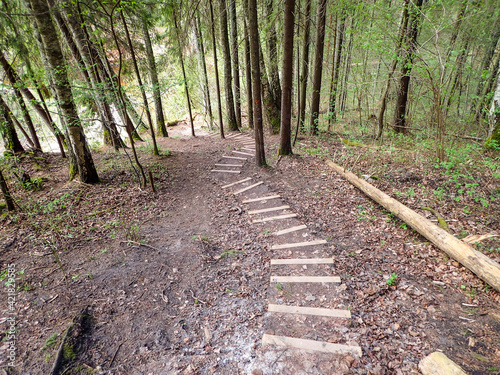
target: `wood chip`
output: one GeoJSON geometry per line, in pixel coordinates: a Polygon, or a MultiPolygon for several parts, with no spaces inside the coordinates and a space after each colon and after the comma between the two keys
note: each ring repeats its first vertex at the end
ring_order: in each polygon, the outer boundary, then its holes
{"type": "Polygon", "coordinates": [[[336,276],[270,276],[270,282],[289,283],[341,283],[340,277],[336,276]]]}
{"type": "Polygon", "coordinates": [[[345,345],[319,341],[283,336],[264,334],[262,340],[262,345],[275,345],[292,348],[338,354],[350,354],[356,357],[362,357],[362,349],[358,346],[345,345]]]}
{"type": "Polygon", "coordinates": [[[291,207],[287,205],[283,205],[283,206],[267,208],[263,209],[255,210],[248,211],[248,214],[257,214],[269,212],[281,210],[288,209],[291,207]]]}
{"type": "Polygon", "coordinates": [[[253,188],[262,184],[264,183],[261,181],[249,186],[235,192],[234,193],[235,195],[240,194],[253,188]]]}
{"type": "Polygon", "coordinates": [[[293,218],[297,217],[297,214],[285,214],[287,215],[283,215],[272,217],[270,217],[262,219],[253,220],[252,223],[261,223],[271,221],[280,220],[284,219],[293,218]]]}
{"type": "Polygon", "coordinates": [[[304,229],[307,229],[307,226],[305,225],[298,225],[300,226],[296,226],[286,229],[275,232],[274,231],[274,235],[281,235],[293,232],[304,229]]]}
{"type": "Polygon", "coordinates": [[[280,249],[284,249],[300,247],[313,246],[318,245],[325,244],[328,242],[325,240],[316,240],[314,241],[303,242],[297,243],[292,243],[286,244],[274,245],[270,248],[274,250],[280,249]]]}
{"type": "Polygon", "coordinates": [[[317,308],[310,307],[292,306],[272,304],[269,304],[268,311],[273,312],[308,315],[321,316],[340,318],[351,318],[351,312],[348,310],[317,308]]]}
{"type": "Polygon", "coordinates": [[[242,203],[249,203],[263,201],[270,199],[280,198],[280,195],[270,195],[272,196],[267,196],[263,197],[250,199],[244,200],[243,199],[242,203]]]}
{"type": "Polygon", "coordinates": [[[297,258],[293,259],[271,259],[270,264],[273,265],[294,265],[315,264],[333,264],[333,258],[312,258],[300,259],[297,258]]]}
{"type": "Polygon", "coordinates": [[[226,188],[242,183],[248,181],[252,179],[249,177],[246,178],[232,183],[231,183],[227,185],[222,186],[223,189],[226,188]]]}

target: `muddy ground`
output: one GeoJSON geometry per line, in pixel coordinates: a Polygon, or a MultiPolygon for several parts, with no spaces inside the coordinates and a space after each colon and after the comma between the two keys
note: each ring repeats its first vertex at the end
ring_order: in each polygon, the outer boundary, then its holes
{"type": "MultiPolygon", "coordinates": [[[[210,171],[224,153],[238,147],[235,140],[222,140],[201,136],[191,139],[185,123],[169,129],[171,138],[160,140],[162,157],[150,157],[151,147],[143,146],[139,150],[144,167],[154,173],[156,192],[140,187],[127,156],[103,149],[93,152],[102,183],[94,186],[67,181],[67,164],[55,155],[30,156],[18,161],[15,167],[43,180],[42,190],[26,192],[12,180],[13,193],[20,207],[18,213],[1,217],[0,254],[3,269],[14,263],[16,274],[16,367],[2,367],[8,374],[48,374],[51,370],[66,329],[73,320],[72,345],[66,345],[62,367],[66,374],[333,374],[418,374],[418,362],[430,352],[441,350],[471,374],[500,374],[500,295],[326,167],[326,159],[355,163],[362,169],[376,168],[378,158],[349,159],[352,152],[341,142],[301,138],[295,156],[276,159],[277,137],[266,137],[269,167],[259,168],[247,161],[244,172],[233,180],[248,176],[261,180],[293,210],[315,238],[327,239],[327,253],[335,259],[333,270],[342,280],[337,299],[326,301],[350,309],[353,319],[327,329],[338,342],[356,342],[363,350],[362,358],[307,355],[291,350],[262,347],[262,333],[273,333],[266,307],[270,299],[296,300],[296,291],[290,284],[279,290],[269,284],[272,235],[251,222],[246,208],[231,192],[221,188],[221,179],[210,171]],[[394,272],[395,286],[386,283],[394,272]]],[[[459,209],[452,198],[440,197],[420,187],[438,183],[443,177],[432,169],[397,163],[384,167],[379,179],[371,182],[416,210],[424,203],[440,210],[456,236],[498,232],[498,200],[485,207],[467,203],[468,210],[459,209]]],[[[498,261],[498,241],[493,237],[477,247],[498,261]]],[[[6,364],[8,320],[1,320],[4,341],[0,354],[1,366],[6,364]]],[[[330,299],[329,291],[307,294],[309,304],[330,299]]],[[[498,190],[498,181],[485,178],[479,181],[479,188],[498,190]]],[[[0,307],[6,313],[8,308],[7,287],[1,284],[0,307]]],[[[313,325],[330,327],[326,318],[309,322],[313,325]]],[[[418,211],[432,219],[428,211],[418,211]]]]}

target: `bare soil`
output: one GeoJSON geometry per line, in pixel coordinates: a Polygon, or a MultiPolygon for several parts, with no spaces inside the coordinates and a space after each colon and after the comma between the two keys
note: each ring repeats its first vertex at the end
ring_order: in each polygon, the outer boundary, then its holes
{"type": "MultiPolygon", "coordinates": [[[[296,156],[276,159],[277,137],[266,137],[269,168],[257,168],[249,159],[241,175],[223,176],[209,172],[227,151],[240,147],[235,139],[221,140],[202,135],[191,139],[185,123],[169,129],[171,137],[159,140],[164,156],[154,158],[146,145],[139,152],[145,168],[153,172],[157,192],[140,188],[127,156],[104,149],[93,152],[102,183],[93,186],[67,180],[67,163],[54,154],[20,159],[18,166],[34,177],[44,177],[42,191],[26,192],[8,174],[20,211],[1,217],[0,256],[3,271],[7,264],[16,264],[16,367],[3,369],[10,374],[49,374],[65,330],[77,316],[86,316],[69,345],[65,345],[65,374],[417,374],[420,359],[439,349],[471,374],[500,374],[500,295],[330,170],[324,162],[328,156],[349,155],[343,143],[301,138],[296,156]],[[278,255],[270,246],[277,242],[270,232],[286,224],[253,225],[248,211],[258,205],[242,205],[241,198],[220,186],[248,176],[265,184],[251,194],[277,193],[298,217],[292,222],[307,224],[308,232],[282,237],[282,243],[325,238],[329,244],[317,248],[318,254],[334,257],[334,264],[326,268],[309,266],[315,275],[339,275],[343,282],[336,287],[283,285],[281,289],[268,282],[271,272],[268,260],[278,255]],[[263,333],[294,335],[311,339],[361,345],[363,357],[322,355],[261,345],[263,333]],[[323,318],[273,316],[265,310],[268,302],[350,309],[353,319],[341,322],[323,318]],[[386,283],[393,273],[397,275],[394,286],[386,283]],[[328,152],[309,155],[319,148],[328,152]]],[[[481,234],[498,231],[498,202],[485,207],[470,202],[466,213],[451,199],[441,199],[419,188],[418,184],[431,185],[444,178],[431,168],[410,168],[403,162],[384,167],[380,179],[371,182],[412,208],[432,204],[448,221],[452,234],[481,234]],[[416,194],[396,195],[413,189],[416,194]]],[[[485,250],[500,246],[492,238],[478,247],[498,261],[499,253],[485,250]]],[[[375,157],[358,161],[357,167],[366,170],[376,168],[380,160],[375,157]]],[[[478,185],[484,189],[497,189],[486,176],[478,185]]],[[[7,310],[7,289],[0,294],[0,309],[7,310]]],[[[0,361],[5,366],[7,345],[0,346],[0,361]]],[[[10,322],[1,319],[4,341],[10,322]]],[[[282,275],[293,275],[301,270],[290,266],[282,275]]],[[[300,258],[301,251],[280,254],[300,258]]]]}

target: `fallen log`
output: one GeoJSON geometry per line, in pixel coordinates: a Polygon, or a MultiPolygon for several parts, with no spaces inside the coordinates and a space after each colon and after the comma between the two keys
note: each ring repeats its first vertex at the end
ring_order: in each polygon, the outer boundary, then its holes
{"type": "Polygon", "coordinates": [[[329,166],[368,196],[389,211],[393,213],[430,241],[440,249],[471,271],[500,293],[500,265],[491,259],[437,226],[427,219],[386,194],[352,173],[344,170],[343,168],[332,161],[328,161],[327,164],[329,166]]]}

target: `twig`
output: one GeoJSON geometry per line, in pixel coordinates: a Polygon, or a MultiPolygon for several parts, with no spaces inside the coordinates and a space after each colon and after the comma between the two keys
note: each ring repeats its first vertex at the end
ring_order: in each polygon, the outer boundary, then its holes
{"type": "Polygon", "coordinates": [[[119,350],[123,344],[123,343],[124,342],[120,343],[114,354],[112,359],[108,368],[109,369],[111,368],[115,360],[119,350]]]}
{"type": "Polygon", "coordinates": [[[194,300],[200,302],[204,304],[206,304],[208,303],[194,296],[194,294],[192,290],[190,290],[192,296],[194,300]]]}

